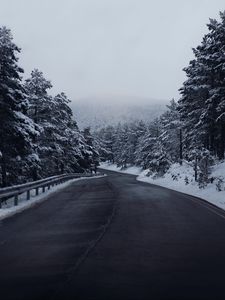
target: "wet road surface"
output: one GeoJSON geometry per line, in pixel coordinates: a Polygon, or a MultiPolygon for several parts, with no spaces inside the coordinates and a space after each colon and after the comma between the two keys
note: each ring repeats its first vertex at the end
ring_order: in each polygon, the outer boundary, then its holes
{"type": "Polygon", "coordinates": [[[107,177],[78,181],[51,196],[45,201],[28,210],[0,222],[0,298],[5,300],[12,299],[41,299],[106,300],[195,299],[225,299],[225,215],[221,210],[193,197],[156,186],[136,181],[135,176],[106,171],[107,177]]]}

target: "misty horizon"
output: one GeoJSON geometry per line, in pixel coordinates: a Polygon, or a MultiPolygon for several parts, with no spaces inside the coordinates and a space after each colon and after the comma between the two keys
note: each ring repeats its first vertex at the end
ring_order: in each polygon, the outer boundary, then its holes
{"type": "Polygon", "coordinates": [[[82,104],[94,105],[97,104],[101,106],[112,106],[116,104],[118,106],[124,106],[131,105],[133,106],[142,104],[145,105],[156,105],[160,104],[165,105],[172,99],[160,99],[148,97],[144,97],[131,95],[126,95],[112,94],[104,95],[98,94],[100,95],[96,95],[83,97],[73,99],[72,102],[74,105],[77,104],[81,105],[82,104]]]}

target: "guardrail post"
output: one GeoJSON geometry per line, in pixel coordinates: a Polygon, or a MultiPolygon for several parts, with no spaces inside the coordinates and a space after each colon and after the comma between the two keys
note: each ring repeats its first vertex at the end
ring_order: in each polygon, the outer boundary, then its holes
{"type": "Polygon", "coordinates": [[[42,191],[44,194],[45,190],[45,186],[42,187],[42,191]]]}
{"type": "Polygon", "coordinates": [[[17,206],[18,204],[18,195],[19,194],[15,195],[14,202],[14,206],[17,206]]]}
{"type": "Polygon", "coordinates": [[[37,186],[36,191],[36,197],[39,193],[39,188],[37,186]]]}
{"type": "Polygon", "coordinates": [[[48,186],[48,190],[50,190],[50,183],[48,186]]]}
{"type": "Polygon", "coordinates": [[[27,200],[30,200],[30,190],[28,190],[27,193],[27,200]]]}

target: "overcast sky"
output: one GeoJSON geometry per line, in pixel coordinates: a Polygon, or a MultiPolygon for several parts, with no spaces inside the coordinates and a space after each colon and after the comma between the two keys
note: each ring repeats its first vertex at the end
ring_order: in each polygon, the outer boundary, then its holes
{"type": "Polygon", "coordinates": [[[218,18],[218,12],[225,10],[225,0],[63,0],[0,0],[0,23],[12,29],[15,41],[23,49],[20,58],[20,64],[25,70],[27,77],[33,68],[38,68],[43,71],[46,78],[51,79],[54,86],[54,93],[65,91],[71,99],[91,97],[101,97],[114,95],[164,99],[178,98],[178,90],[185,78],[185,74],[182,70],[193,56],[191,48],[197,46],[201,41],[203,34],[207,32],[206,24],[209,18],[218,18]]]}

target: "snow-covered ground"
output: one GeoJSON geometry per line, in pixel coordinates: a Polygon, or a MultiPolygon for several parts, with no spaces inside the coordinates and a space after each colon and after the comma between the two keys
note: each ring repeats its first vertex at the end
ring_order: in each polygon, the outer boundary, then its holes
{"type": "Polygon", "coordinates": [[[116,166],[115,164],[107,163],[101,163],[100,166],[100,168],[107,170],[115,171],[117,172],[129,174],[136,175],[140,175],[143,171],[142,172],[141,168],[135,166],[131,166],[125,169],[121,169],[121,168],[116,166]]]}
{"type": "Polygon", "coordinates": [[[17,206],[13,206],[13,198],[8,200],[6,204],[3,204],[1,209],[0,210],[0,220],[11,216],[22,211],[35,205],[47,199],[50,195],[63,189],[72,183],[76,181],[83,180],[88,180],[90,179],[103,177],[106,175],[98,175],[100,176],[90,177],[82,177],[74,179],[69,180],[66,182],[53,187],[45,192],[40,194],[37,197],[35,194],[35,190],[31,190],[31,198],[28,202],[26,199],[26,193],[20,195],[19,198],[19,205],[17,206]]]}
{"type": "Polygon", "coordinates": [[[165,187],[201,198],[225,210],[225,188],[224,184],[225,180],[225,162],[216,165],[212,168],[212,172],[210,176],[215,178],[214,182],[207,185],[204,189],[200,189],[197,184],[194,180],[194,174],[193,167],[188,164],[185,161],[181,167],[179,164],[173,164],[168,171],[163,177],[157,177],[152,174],[148,177],[148,170],[142,171],[141,168],[135,167],[129,167],[123,171],[115,165],[107,163],[102,163],[100,167],[104,169],[130,174],[137,175],[137,180],[165,187]],[[218,184],[221,190],[222,191],[218,191],[218,184]]]}

